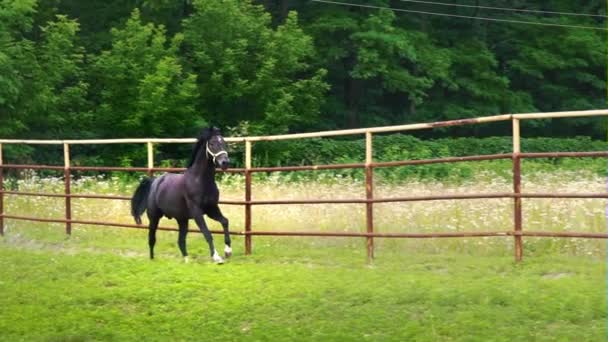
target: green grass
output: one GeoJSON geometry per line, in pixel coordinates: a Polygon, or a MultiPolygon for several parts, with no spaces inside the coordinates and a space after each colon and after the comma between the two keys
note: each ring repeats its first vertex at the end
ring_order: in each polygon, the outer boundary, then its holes
{"type": "Polygon", "coordinates": [[[510,256],[481,256],[454,254],[396,253],[387,251],[371,265],[366,264],[362,249],[304,247],[289,239],[258,238],[254,256],[242,256],[242,240],[235,239],[236,254],[226,265],[210,264],[200,236],[189,240],[194,259],[187,265],[179,260],[173,232],[163,234],[157,261],[147,261],[144,233],[123,231],[123,245],[117,250],[100,242],[99,248],[88,247],[74,238],[42,241],[8,236],[0,241],[0,340],[82,341],[87,340],[272,340],[399,340],[466,340],[477,341],[500,340],[566,340],[597,341],[605,338],[606,315],[605,266],[602,258],[555,255],[527,257],[522,264],[515,264],[510,256]]]}
{"type": "MultiPolygon", "coordinates": [[[[606,339],[606,242],[601,240],[537,238],[524,238],[524,263],[513,263],[513,237],[450,239],[376,239],[376,258],[372,264],[366,263],[365,240],[354,238],[254,237],[254,255],[243,256],[243,238],[233,237],[234,257],[222,267],[211,263],[202,234],[190,233],[188,240],[191,264],[180,261],[175,232],[159,232],[155,262],[147,259],[147,231],[74,225],[72,237],[66,238],[63,225],[6,220],[6,236],[0,239],[0,341],[39,341],[208,340],[399,341],[457,341],[569,340],[596,341],[606,339]]],[[[375,205],[375,222],[377,231],[408,232],[511,229],[512,207],[511,200],[476,200],[375,205]]],[[[253,230],[364,231],[363,205],[254,207],[253,230]]],[[[524,205],[524,229],[555,231],[606,231],[605,200],[525,200],[524,205]]],[[[307,198],[351,198],[365,195],[361,184],[345,178],[316,183],[285,183],[279,178],[254,183],[254,199],[307,198]]],[[[495,192],[509,191],[509,183],[490,174],[462,183],[408,181],[402,184],[376,184],[376,194],[383,197],[435,193],[495,192]]],[[[525,179],[524,192],[602,192],[605,179],[582,173],[553,173],[525,179]]],[[[132,222],[126,201],[74,200],[72,204],[74,219],[132,222]]],[[[8,214],[61,218],[64,200],[6,196],[5,205],[8,214]]],[[[135,185],[101,179],[82,179],[73,184],[74,193],[129,194],[135,185]]],[[[30,179],[15,185],[22,191],[61,192],[61,179],[30,179]]],[[[237,178],[220,183],[224,199],[242,199],[242,179],[237,178]]],[[[223,206],[234,230],[243,229],[243,208],[223,206]]],[[[175,226],[175,221],[164,221],[162,225],[175,226]]],[[[216,223],[209,221],[212,228],[220,229],[216,223]]]]}

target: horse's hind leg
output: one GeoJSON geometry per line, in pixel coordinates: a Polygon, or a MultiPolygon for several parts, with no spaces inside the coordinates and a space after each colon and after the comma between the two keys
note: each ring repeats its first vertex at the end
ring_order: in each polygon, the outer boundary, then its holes
{"type": "Polygon", "coordinates": [[[156,241],[156,232],[160,218],[160,216],[153,215],[149,215],[149,230],[148,239],[149,245],[150,259],[154,259],[154,248],[156,241]]]}
{"type": "Polygon", "coordinates": [[[224,234],[225,248],[224,253],[225,251],[225,257],[228,258],[232,255],[231,242],[230,234],[229,229],[229,220],[225,217],[223,215],[217,205],[213,205],[206,208],[206,212],[209,217],[214,220],[219,222],[222,225],[224,234]]]}
{"type": "Polygon", "coordinates": [[[178,242],[178,246],[186,263],[188,262],[188,255],[186,245],[186,239],[188,231],[188,219],[184,219],[186,220],[178,220],[179,230],[178,242]]]}

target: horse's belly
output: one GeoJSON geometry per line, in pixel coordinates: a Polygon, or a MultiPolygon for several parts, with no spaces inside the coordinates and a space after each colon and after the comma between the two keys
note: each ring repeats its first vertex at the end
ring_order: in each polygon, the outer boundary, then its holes
{"type": "Polygon", "coordinates": [[[157,202],[161,210],[164,215],[170,218],[180,219],[184,219],[189,218],[189,211],[187,210],[187,206],[183,198],[177,198],[165,197],[157,202]]]}
{"type": "Polygon", "coordinates": [[[189,215],[189,211],[187,209],[187,205],[182,192],[178,191],[179,187],[175,183],[170,186],[171,180],[163,182],[165,184],[160,184],[158,191],[155,197],[155,201],[157,206],[164,215],[170,218],[181,219],[187,219],[189,215]]]}

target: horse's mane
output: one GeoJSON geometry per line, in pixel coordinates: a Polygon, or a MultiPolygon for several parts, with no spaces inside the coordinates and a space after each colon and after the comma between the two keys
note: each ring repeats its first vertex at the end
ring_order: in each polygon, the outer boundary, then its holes
{"type": "Polygon", "coordinates": [[[187,167],[189,168],[192,167],[196,159],[198,153],[201,148],[205,148],[207,142],[212,136],[216,135],[221,134],[219,129],[215,127],[209,128],[204,128],[199,135],[195,144],[193,148],[191,157],[187,167]]]}

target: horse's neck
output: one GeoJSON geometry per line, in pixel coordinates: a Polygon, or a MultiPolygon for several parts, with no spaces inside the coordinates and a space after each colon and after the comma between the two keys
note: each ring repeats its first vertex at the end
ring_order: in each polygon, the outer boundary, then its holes
{"type": "Polygon", "coordinates": [[[189,169],[192,176],[199,178],[203,180],[208,180],[213,181],[215,174],[215,166],[209,161],[207,153],[205,148],[201,148],[198,153],[192,165],[189,169]]]}

